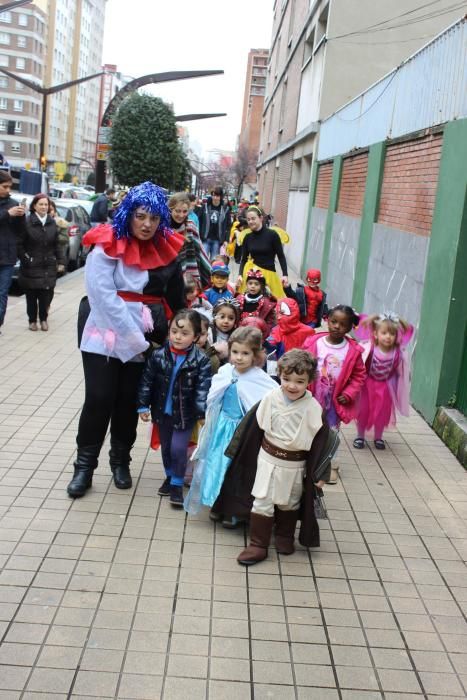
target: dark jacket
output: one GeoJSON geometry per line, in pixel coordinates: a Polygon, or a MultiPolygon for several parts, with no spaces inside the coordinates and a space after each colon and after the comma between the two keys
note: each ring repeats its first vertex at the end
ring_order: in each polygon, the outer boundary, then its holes
{"type": "Polygon", "coordinates": [[[18,240],[18,255],[21,264],[20,268],[19,281],[22,288],[26,290],[35,289],[52,289],[56,283],[58,263],[64,265],[63,247],[60,243],[59,230],[53,218],[48,215],[44,226],[34,212],[27,218],[25,231],[20,236],[18,240]]]}
{"type": "MultiPolygon", "coordinates": [[[[213,507],[214,511],[229,516],[248,518],[254,499],[251,494],[256,476],[257,460],[264,433],[259,427],[256,417],[259,402],[246,414],[237,428],[232,439],[225,452],[232,460],[226,474],[220,494],[213,507]]],[[[304,547],[319,547],[319,529],[314,510],[314,502],[316,494],[315,481],[328,478],[330,470],[330,462],[322,469],[323,459],[326,455],[329,433],[329,426],[325,422],[314,438],[306,463],[303,492],[299,518],[301,522],[299,541],[304,547]]]]}
{"type": "Polygon", "coordinates": [[[92,207],[90,216],[91,222],[96,223],[107,223],[109,216],[109,202],[108,197],[104,194],[100,194],[94,202],[92,207]]]}
{"type": "MultiPolygon", "coordinates": [[[[206,409],[206,401],[212,378],[211,364],[209,358],[195,344],[189,352],[176,377],[172,393],[173,409],[172,413],[174,428],[179,429],[185,429],[199,420],[204,418],[206,409]]],[[[174,363],[168,342],[163,347],[153,351],[146,363],[139,386],[137,404],[138,408],[150,407],[153,423],[159,423],[163,416],[174,363]]]]}
{"type": "Polygon", "coordinates": [[[25,216],[17,217],[12,217],[8,214],[8,210],[14,206],[18,206],[18,202],[10,197],[0,198],[0,265],[15,265],[17,258],[17,243],[18,237],[25,229],[25,216]]]}
{"type": "MultiPolygon", "coordinates": [[[[231,216],[229,207],[225,205],[221,205],[218,227],[218,239],[221,244],[225,243],[229,237],[231,225],[231,216]]],[[[199,232],[201,240],[203,241],[207,240],[210,227],[210,210],[212,205],[210,200],[203,206],[199,216],[199,232]]]]}

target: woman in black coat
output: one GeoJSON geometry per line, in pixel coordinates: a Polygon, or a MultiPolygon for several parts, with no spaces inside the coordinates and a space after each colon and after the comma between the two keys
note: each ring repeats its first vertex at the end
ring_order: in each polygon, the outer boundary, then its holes
{"type": "Polygon", "coordinates": [[[30,331],[38,331],[37,320],[39,316],[41,330],[48,331],[47,321],[49,308],[52,300],[58,272],[64,272],[63,248],[60,243],[58,226],[49,213],[50,201],[46,194],[37,194],[33,199],[30,206],[30,214],[26,222],[26,227],[18,242],[18,256],[20,260],[19,284],[25,290],[27,311],[30,331]]]}

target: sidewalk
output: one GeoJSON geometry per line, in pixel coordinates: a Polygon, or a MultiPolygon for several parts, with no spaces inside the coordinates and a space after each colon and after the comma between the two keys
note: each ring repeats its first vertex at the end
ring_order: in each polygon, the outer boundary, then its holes
{"type": "Polygon", "coordinates": [[[426,423],[415,414],[388,435],[390,448],[382,452],[352,450],[353,431],[347,428],[339,457],[342,481],[325,491],[330,520],[322,523],[322,548],[278,558],[272,549],[270,559],[246,571],[234,561],[246,538],[243,531],[227,531],[208,522],[207,513],[190,519],[154,494],[163,476],[159,454],[148,450],[147,428],[141,429],[133,454],[134,489],[118,492],[111,482],[106,448],[91,493],[73,502],[64,491],[71,474],[77,424],[83,397],[81,360],[76,345],[76,312],[83,289],[82,270],[61,280],[53,301],[49,333],[28,331],[24,298],[11,298],[0,341],[0,621],[0,700],[130,699],[197,700],[338,700],[466,698],[467,682],[467,474],[426,423]]]}

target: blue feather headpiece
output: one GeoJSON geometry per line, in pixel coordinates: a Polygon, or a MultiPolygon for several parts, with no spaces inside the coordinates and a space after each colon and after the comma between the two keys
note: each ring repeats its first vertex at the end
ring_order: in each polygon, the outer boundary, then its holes
{"type": "Polygon", "coordinates": [[[170,213],[167,204],[166,197],[166,193],[164,189],[148,181],[129,189],[128,193],[116,210],[113,221],[113,225],[114,233],[117,239],[126,238],[131,238],[131,231],[130,226],[132,213],[141,206],[153,215],[160,216],[160,223],[157,230],[165,234],[171,233],[170,226],[170,213]]]}

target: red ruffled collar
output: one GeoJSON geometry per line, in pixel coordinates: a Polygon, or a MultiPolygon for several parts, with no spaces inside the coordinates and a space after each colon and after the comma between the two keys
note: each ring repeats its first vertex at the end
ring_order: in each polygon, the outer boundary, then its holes
{"type": "Polygon", "coordinates": [[[84,245],[88,246],[97,244],[102,246],[103,250],[109,257],[121,259],[126,265],[138,267],[142,270],[154,269],[168,265],[176,258],[185,241],[184,236],[177,233],[172,233],[166,237],[158,231],[154,238],[148,241],[143,241],[133,238],[125,238],[117,239],[114,234],[113,227],[109,224],[102,224],[89,230],[83,238],[84,245]]]}

